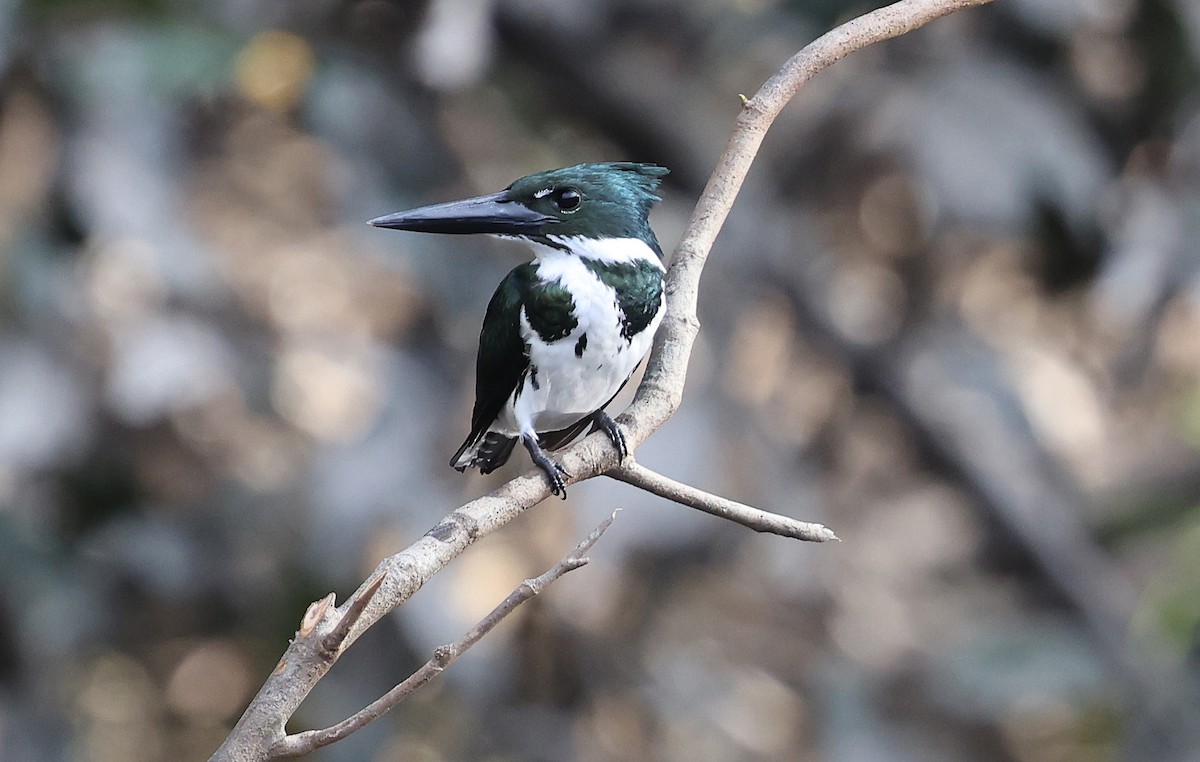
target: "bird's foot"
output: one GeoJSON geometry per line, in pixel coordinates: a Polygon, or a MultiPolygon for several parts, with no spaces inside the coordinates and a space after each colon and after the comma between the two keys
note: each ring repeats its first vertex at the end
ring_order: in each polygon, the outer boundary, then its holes
{"type": "Polygon", "coordinates": [[[565,470],[559,462],[547,455],[538,443],[535,435],[522,435],[522,441],[529,453],[534,464],[538,466],[546,476],[550,484],[552,493],[562,499],[566,500],[565,478],[570,478],[571,474],[565,470]]]}
{"type": "Polygon", "coordinates": [[[592,419],[596,426],[608,436],[617,450],[619,463],[627,457],[629,452],[625,436],[619,424],[603,410],[599,410],[592,414],[592,419]]]}

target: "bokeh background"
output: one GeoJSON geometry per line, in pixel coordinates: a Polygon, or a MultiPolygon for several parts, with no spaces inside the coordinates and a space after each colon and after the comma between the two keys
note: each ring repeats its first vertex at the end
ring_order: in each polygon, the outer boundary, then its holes
{"type": "MultiPolygon", "coordinates": [[[[292,729],[330,725],[380,695],[529,576],[545,570],[615,506],[625,509],[584,569],[557,583],[397,712],[313,760],[980,760],[1002,762],[1197,759],[1200,592],[1200,6],[1191,0],[1002,0],[852,56],[814,80],[775,124],[710,260],[701,289],[702,324],[683,408],[639,453],[647,466],[747,503],[832,526],[845,542],[818,546],[758,535],[601,478],[573,488],[478,544],[357,644],[303,706],[292,729]]],[[[807,41],[872,4],[839,0],[275,0],[6,0],[0,3],[0,758],[6,760],[202,760],[217,747],[294,632],[307,603],[333,590],[344,599],[381,559],[417,538],[446,512],[528,467],[523,457],[493,477],[460,476],[445,463],[468,429],[476,335],[491,289],[527,253],[517,244],[371,230],[363,221],[402,208],[497,190],[528,172],[590,160],[651,160],[673,168],[653,223],[669,252],[732,127],[739,102],[807,41]]]]}

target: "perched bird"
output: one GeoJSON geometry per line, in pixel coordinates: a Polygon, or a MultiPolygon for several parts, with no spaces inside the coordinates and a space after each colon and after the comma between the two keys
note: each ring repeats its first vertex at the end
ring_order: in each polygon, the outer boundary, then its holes
{"type": "Polygon", "coordinates": [[[396,213],[370,220],[372,226],[410,231],[455,234],[485,234],[523,240],[532,247],[535,259],[515,268],[501,281],[486,310],[477,357],[475,401],[470,433],[449,464],[459,471],[475,466],[486,474],[505,464],[519,439],[548,480],[555,495],[565,498],[565,478],[571,475],[545,451],[564,447],[590,427],[605,431],[623,459],[628,452],[622,430],[604,410],[628,380],[648,350],[662,318],[664,304],[662,250],[648,222],[649,209],[659,198],[655,191],[668,169],[651,164],[621,162],[578,165],[524,176],[499,193],[396,213]]]}

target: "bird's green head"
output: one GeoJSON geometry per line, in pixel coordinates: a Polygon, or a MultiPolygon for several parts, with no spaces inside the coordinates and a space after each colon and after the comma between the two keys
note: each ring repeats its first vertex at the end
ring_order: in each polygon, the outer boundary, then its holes
{"type": "Polygon", "coordinates": [[[643,240],[662,256],[648,220],[649,209],[659,198],[657,191],[659,183],[669,170],[658,165],[629,162],[584,164],[541,172],[521,178],[499,193],[387,215],[370,221],[374,226],[412,231],[459,234],[481,233],[522,238],[543,243],[572,238],[637,238],[643,240]]]}

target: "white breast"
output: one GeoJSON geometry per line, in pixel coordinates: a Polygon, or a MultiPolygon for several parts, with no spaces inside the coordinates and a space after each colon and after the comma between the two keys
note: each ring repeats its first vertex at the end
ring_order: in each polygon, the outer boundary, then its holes
{"type": "MultiPolygon", "coordinates": [[[[570,291],[574,299],[577,324],[566,338],[550,343],[543,341],[531,327],[523,310],[521,317],[521,332],[529,347],[531,366],[536,367],[536,383],[531,371],[520,394],[509,400],[495,427],[509,436],[525,432],[558,430],[570,425],[604,406],[618,391],[648,351],[662,317],[662,304],[646,329],[627,340],[621,333],[621,314],[613,290],[603,284],[579,258],[549,247],[539,247],[539,277],[548,280],[557,280],[570,291]],[[578,352],[582,336],[587,344],[578,352]]],[[[628,260],[628,254],[657,258],[642,241],[629,241],[620,259],[628,260]]]]}

